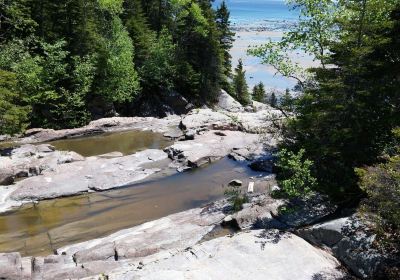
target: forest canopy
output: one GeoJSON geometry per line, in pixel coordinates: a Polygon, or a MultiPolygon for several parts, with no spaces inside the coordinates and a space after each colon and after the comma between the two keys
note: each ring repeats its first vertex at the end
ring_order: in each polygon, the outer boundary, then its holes
{"type": "Polygon", "coordinates": [[[63,128],[82,126],[94,118],[116,115],[132,115],[141,102],[154,102],[175,91],[194,104],[213,103],[221,88],[229,89],[228,79],[231,75],[231,65],[229,53],[233,36],[229,29],[229,12],[225,4],[215,11],[210,0],[64,0],[58,1],[2,0],[0,4],[0,133],[16,134],[28,127],[63,128]]]}

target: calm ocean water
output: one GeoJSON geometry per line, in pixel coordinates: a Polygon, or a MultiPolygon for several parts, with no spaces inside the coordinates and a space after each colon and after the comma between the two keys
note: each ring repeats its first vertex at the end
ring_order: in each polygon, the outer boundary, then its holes
{"type": "MultiPolygon", "coordinates": [[[[234,26],[262,26],[269,25],[273,24],[277,22],[295,22],[297,18],[296,12],[293,11],[286,5],[284,0],[225,0],[231,13],[231,21],[234,26]]],[[[217,0],[214,5],[218,7],[223,0],[217,0]]]]}
{"type": "MultiPolygon", "coordinates": [[[[297,84],[295,80],[283,77],[275,73],[274,69],[266,65],[262,65],[260,60],[254,57],[248,56],[246,52],[249,46],[260,45],[270,39],[275,41],[280,39],[281,34],[295,24],[298,18],[298,14],[285,4],[285,0],[226,0],[227,5],[231,13],[232,28],[236,33],[236,40],[231,51],[233,67],[235,67],[239,58],[243,59],[248,84],[251,89],[257,82],[263,82],[270,90],[275,89],[281,91],[287,88],[291,88],[297,84]]],[[[213,5],[217,7],[221,4],[222,0],[216,0],[213,5]]],[[[303,61],[310,58],[299,58],[303,61]]]]}

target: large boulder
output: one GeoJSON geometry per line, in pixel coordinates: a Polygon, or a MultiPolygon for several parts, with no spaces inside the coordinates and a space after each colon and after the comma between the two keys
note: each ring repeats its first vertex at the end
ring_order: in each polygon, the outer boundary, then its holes
{"type": "Polygon", "coordinates": [[[218,105],[217,103],[218,108],[231,112],[239,112],[244,111],[244,109],[242,105],[226,92],[223,90],[222,89],[218,99],[218,105]]]}
{"type": "Polygon", "coordinates": [[[10,168],[1,168],[0,171],[0,185],[9,185],[13,183],[14,181],[14,175],[15,177],[13,170],[10,168]]]}
{"type": "Polygon", "coordinates": [[[221,112],[217,112],[210,109],[194,109],[187,115],[183,117],[180,125],[181,129],[188,130],[192,130],[199,131],[211,129],[215,127],[220,127],[225,126],[230,127],[235,126],[231,118],[225,114],[221,112]]]}
{"type": "Polygon", "coordinates": [[[301,237],[314,244],[327,248],[355,274],[364,279],[373,279],[376,273],[378,273],[381,267],[388,258],[374,247],[376,236],[371,230],[371,226],[366,220],[361,218],[357,215],[351,215],[353,216],[338,219],[312,226],[308,228],[302,229],[297,232],[301,237]]]}
{"type": "Polygon", "coordinates": [[[256,112],[266,110],[264,111],[269,110],[275,110],[269,105],[264,103],[258,102],[253,100],[251,105],[252,105],[253,110],[256,112]]]}
{"type": "Polygon", "coordinates": [[[318,193],[314,193],[304,198],[295,198],[288,201],[286,208],[294,210],[292,211],[281,211],[274,213],[276,219],[292,228],[296,228],[313,224],[319,222],[323,219],[334,213],[338,208],[335,204],[331,202],[327,196],[318,193]]]}

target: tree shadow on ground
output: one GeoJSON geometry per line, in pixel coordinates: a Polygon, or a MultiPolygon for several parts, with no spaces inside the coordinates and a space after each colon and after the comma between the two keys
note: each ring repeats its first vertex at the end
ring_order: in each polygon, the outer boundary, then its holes
{"type": "Polygon", "coordinates": [[[262,240],[255,241],[255,243],[260,244],[261,250],[265,249],[266,244],[275,244],[279,243],[282,239],[286,239],[291,238],[291,237],[290,233],[283,231],[273,229],[271,230],[264,230],[259,234],[255,236],[260,239],[262,240]]]}

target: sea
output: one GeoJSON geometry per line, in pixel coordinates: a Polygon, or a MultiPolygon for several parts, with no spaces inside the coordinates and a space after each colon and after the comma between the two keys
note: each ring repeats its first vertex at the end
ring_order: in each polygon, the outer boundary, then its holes
{"type": "MultiPolygon", "coordinates": [[[[285,3],[285,0],[225,0],[231,13],[231,22],[234,28],[240,27],[255,28],[259,28],[260,26],[264,26],[274,28],[282,26],[282,23],[296,23],[298,16],[297,12],[285,3]]],[[[222,0],[218,0],[214,2],[214,6],[217,7],[221,4],[222,0]]]]}
{"type": "MultiPolygon", "coordinates": [[[[289,30],[297,24],[298,18],[298,12],[294,9],[286,4],[285,0],[225,0],[231,15],[231,20],[232,30],[236,33],[235,42],[231,52],[233,68],[237,66],[237,61],[242,58],[246,72],[247,81],[250,89],[257,83],[262,82],[270,92],[274,91],[278,93],[293,88],[296,84],[296,80],[285,78],[280,75],[270,66],[262,64],[259,58],[252,57],[247,55],[247,49],[251,46],[261,45],[269,40],[278,41],[284,32],[289,30]]],[[[306,64],[312,64],[312,59],[308,56],[300,52],[291,55],[297,56],[294,61],[306,64]]],[[[222,0],[216,0],[213,5],[217,7],[221,4],[222,0]]]]}

